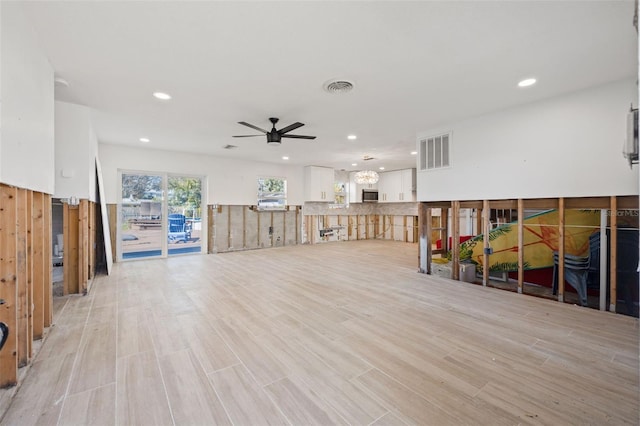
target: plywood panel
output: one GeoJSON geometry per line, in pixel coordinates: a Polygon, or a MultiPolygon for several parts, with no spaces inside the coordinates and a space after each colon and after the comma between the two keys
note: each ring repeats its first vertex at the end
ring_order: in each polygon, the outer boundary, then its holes
{"type": "Polygon", "coordinates": [[[17,321],[18,307],[17,278],[18,269],[17,248],[17,188],[0,185],[0,242],[0,298],[4,301],[0,310],[0,319],[9,329],[8,337],[3,348],[0,352],[0,387],[15,385],[17,380],[18,359],[17,355],[18,345],[18,334],[17,321]]]}

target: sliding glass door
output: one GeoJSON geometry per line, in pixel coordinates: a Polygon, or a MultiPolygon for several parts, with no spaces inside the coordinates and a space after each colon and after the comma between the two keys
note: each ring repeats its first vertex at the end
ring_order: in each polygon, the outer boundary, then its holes
{"type": "Polygon", "coordinates": [[[168,210],[168,224],[167,231],[168,255],[191,253],[200,253],[202,249],[202,227],[201,217],[202,209],[201,204],[202,182],[201,178],[169,175],[168,180],[168,190],[167,194],[168,210]]]}
{"type": "Polygon", "coordinates": [[[118,209],[119,214],[117,254],[119,260],[161,257],[172,255],[191,253],[202,253],[202,239],[203,233],[201,217],[202,211],[202,197],[203,179],[199,177],[150,173],[121,171],[121,197],[118,209]]]}

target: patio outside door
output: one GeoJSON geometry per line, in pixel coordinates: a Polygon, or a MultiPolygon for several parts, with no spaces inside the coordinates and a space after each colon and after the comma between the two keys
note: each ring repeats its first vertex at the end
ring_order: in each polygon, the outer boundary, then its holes
{"type": "Polygon", "coordinates": [[[168,255],[192,253],[200,253],[202,249],[202,224],[201,217],[202,209],[201,205],[202,179],[198,177],[168,175],[167,205],[168,219],[167,235],[168,249],[168,255]]]}
{"type": "Polygon", "coordinates": [[[200,177],[163,174],[149,174],[142,172],[128,172],[121,172],[121,194],[118,229],[119,233],[117,252],[119,260],[124,260],[170,256],[172,255],[202,252],[202,197],[203,179],[200,177]]]}
{"type": "Polygon", "coordinates": [[[120,219],[119,228],[120,233],[119,240],[119,258],[123,260],[141,258],[159,257],[163,256],[164,248],[164,193],[163,189],[164,177],[158,174],[154,175],[138,173],[123,172],[121,183],[121,201],[119,219],[120,219]]]}

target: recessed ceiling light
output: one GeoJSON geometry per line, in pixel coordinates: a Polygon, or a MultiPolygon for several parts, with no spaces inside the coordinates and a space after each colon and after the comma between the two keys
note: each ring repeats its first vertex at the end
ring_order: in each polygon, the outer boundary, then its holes
{"type": "Polygon", "coordinates": [[[518,84],[519,87],[526,87],[531,86],[535,84],[537,80],[534,78],[530,78],[520,81],[518,84]]]}
{"type": "Polygon", "coordinates": [[[289,160],[289,157],[287,156],[283,156],[282,159],[285,160],[289,160]]]}
{"type": "Polygon", "coordinates": [[[140,142],[146,143],[150,142],[150,139],[148,138],[142,137],[138,140],[140,140],[140,142]]]}
{"type": "Polygon", "coordinates": [[[168,94],[163,92],[154,92],[153,95],[155,97],[158,99],[163,100],[169,100],[172,98],[171,95],[168,94]]]}
{"type": "Polygon", "coordinates": [[[357,136],[355,135],[348,135],[347,139],[348,138],[350,140],[356,140],[357,138],[357,136]]]}
{"type": "Polygon", "coordinates": [[[353,166],[357,166],[359,164],[355,163],[350,164],[353,166]]]}
{"type": "Polygon", "coordinates": [[[386,168],[384,167],[379,167],[379,170],[383,170],[386,168]]]}
{"type": "Polygon", "coordinates": [[[417,151],[413,151],[409,154],[412,155],[417,155],[417,151]]]}

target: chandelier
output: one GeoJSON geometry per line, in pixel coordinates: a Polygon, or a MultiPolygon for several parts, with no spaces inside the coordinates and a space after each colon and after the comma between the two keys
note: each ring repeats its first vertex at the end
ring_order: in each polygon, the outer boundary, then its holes
{"type": "Polygon", "coordinates": [[[354,177],[356,184],[374,184],[378,182],[379,176],[377,172],[370,170],[363,170],[355,173],[354,177]]]}

